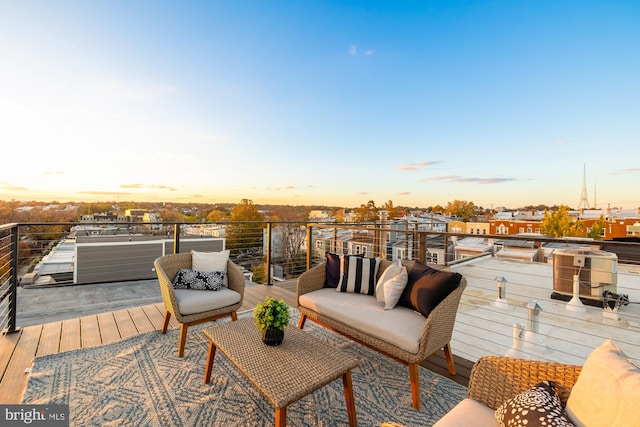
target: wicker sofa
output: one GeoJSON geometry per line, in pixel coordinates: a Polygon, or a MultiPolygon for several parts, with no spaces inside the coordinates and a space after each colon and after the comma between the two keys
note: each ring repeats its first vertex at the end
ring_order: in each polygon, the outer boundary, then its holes
{"type": "MultiPolygon", "coordinates": [[[[297,308],[301,314],[298,327],[303,329],[306,318],[348,337],[408,366],[411,389],[412,404],[415,409],[420,409],[419,372],[419,363],[443,348],[447,362],[449,373],[454,376],[456,372],[450,346],[450,342],[460,299],[467,283],[465,278],[461,277],[457,288],[435,307],[427,317],[409,308],[399,306],[391,310],[382,310],[378,307],[375,296],[360,294],[345,294],[324,286],[326,274],[326,263],[322,263],[302,274],[297,280],[297,308]]],[[[378,279],[393,262],[381,259],[377,275],[378,279]]],[[[403,264],[409,269],[414,262],[410,261],[403,264]]]]}

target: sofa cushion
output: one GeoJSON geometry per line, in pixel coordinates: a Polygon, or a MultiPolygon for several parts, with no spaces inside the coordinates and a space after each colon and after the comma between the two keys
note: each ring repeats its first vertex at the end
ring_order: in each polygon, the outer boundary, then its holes
{"type": "Polygon", "coordinates": [[[416,260],[408,273],[408,282],[397,304],[414,309],[427,317],[433,309],[453,291],[458,287],[462,277],[459,273],[448,272],[435,269],[423,264],[416,260]]]}
{"type": "Polygon", "coordinates": [[[433,427],[460,427],[479,426],[488,427],[499,426],[495,416],[495,411],[487,406],[471,398],[465,398],[460,402],[441,419],[435,423],[433,427]]]}
{"type": "MultiPolygon", "coordinates": [[[[340,275],[341,255],[336,254],[328,252],[325,254],[326,262],[325,268],[326,268],[324,287],[327,288],[336,288],[340,280],[340,275]]],[[[363,257],[363,255],[351,255],[354,256],[363,257]]]]}
{"type": "MultiPolygon", "coordinates": [[[[192,250],[191,252],[192,256],[192,264],[191,268],[198,271],[209,272],[218,271],[227,272],[227,263],[229,259],[230,251],[228,250],[217,252],[200,252],[192,250]]],[[[223,286],[228,286],[228,279],[226,273],[223,282],[223,286]]]]}
{"type": "Polygon", "coordinates": [[[341,263],[340,278],[336,290],[339,292],[348,292],[364,294],[372,296],[375,294],[376,279],[381,258],[367,258],[355,256],[341,256],[341,263]]]}
{"type": "Polygon", "coordinates": [[[388,266],[377,281],[375,295],[379,306],[386,310],[393,309],[396,305],[403,291],[407,284],[408,278],[408,273],[406,268],[399,261],[389,266],[388,266]]]}
{"type": "Polygon", "coordinates": [[[572,389],[567,402],[566,411],[571,421],[577,426],[625,426],[638,425],[639,416],[636,412],[636,406],[640,400],[640,368],[627,357],[622,350],[618,348],[612,340],[610,338],[591,352],[584,364],[576,382],[572,389]]]}
{"type": "Polygon", "coordinates": [[[180,269],[172,282],[174,289],[211,290],[216,291],[222,287],[223,280],[226,274],[221,271],[205,272],[188,269],[180,269]]]}
{"type": "Polygon", "coordinates": [[[411,353],[417,353],[426,321],[423,316],[410,309],[403,307],[397,307],[392,310],[380,310],[375,297],[353,293],[338,293],[331,289],[323,288],[299,296],[299,305],[314,311],[374,337],[394,345],[411,353]]]}
{"type": "Polygon", "coordinates": [[[501,427],[510,426],[538,426],[561,427],[573,427],[573,424],[565,417],[563,408],[560,399],[555,390],[553,381],[543,381],[531,388],[518,394],[505,402],[495,410],[495,417],[501,427]]]}
{"type": "Polygon", "coordinates": [[[225,287],[223,287],[216,292],[205,292],[197,290],[183,289],[176,289],[175,293],[179,310],[181,314],[186,315],[200,313],[226,307],[238,303],[242,296],[237,292],[225,287]]]}

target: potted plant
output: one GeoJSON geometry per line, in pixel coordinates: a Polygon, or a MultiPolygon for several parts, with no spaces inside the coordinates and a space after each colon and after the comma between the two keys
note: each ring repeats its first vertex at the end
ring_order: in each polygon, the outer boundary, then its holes
{"type": "Polygon", "coordinates": [[[268,345],[279,345],[282,341],[284,337],[284,328],[288,325],[290,318],[289,306],[281,299],[267,297],[263,302],[258,303],[253,313],[256,327],[262,332],[262,336],[263,342],[268,345]]]}

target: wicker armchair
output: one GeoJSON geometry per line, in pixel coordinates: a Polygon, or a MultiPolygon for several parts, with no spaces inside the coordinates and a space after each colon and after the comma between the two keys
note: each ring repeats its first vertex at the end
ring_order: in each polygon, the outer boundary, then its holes
{"type": "Polygon", "coordinates": [[[178,349],[178,357],[183,357],[188,327],[194,325],[215,320],[221,317],[230,316],[234,322],[237,318],[236,312],[242,305],[244,295],[245,279],[241,269],[231,261],[227,261],[228,288],[224,288],[218,291],[203,291],[178,289],[178,294],[171,283],[181,268],[191,269],[192,262],[190,253],[169,254],[158,258],[154,262],[166,311],[162,332],[165,334],[172,314],[180,324],[180,333],[178,349]],[[193,293],[198,293],[198,299],[202,302],[206,300],[210,308],[205,311],[185,314],[180,311],[180,304],[184,303],[185,297],[193,296],[193,293]]]}

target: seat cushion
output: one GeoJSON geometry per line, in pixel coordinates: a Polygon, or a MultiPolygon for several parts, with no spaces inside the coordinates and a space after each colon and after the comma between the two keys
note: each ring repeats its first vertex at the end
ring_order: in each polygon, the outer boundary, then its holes
{"type": "Polygon", "coordinates": [[[495,411],[487,406],[475,400],[466,398],[459,403],[432,427],[468,427],[472,426],[483,427],[496,427],[499,425],[495,417],[495,411]]]}
{"type": "Polygon", "coordinates": [[[226,287],[222,287],[217,291],[213,292],[209,291],[182,289],[176,289],[175,293],[180,313],[184,315],[196,314],[229,306],[238,303],[241,299],[241,294],[226,287]]]}
{"type": "Polygon", "coordinates": [[[426,321],[424,317],[413,310],[403,307],[397,307],[392,310],[381,310],[377,303],[375,296],[353,293],[341,293],[329,288],[324,288],[299,296],[299,304],[302,306],[347,325],[362,332],[392,344],[411,353],[417,353],[426,321]]]}

